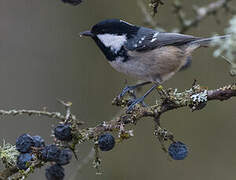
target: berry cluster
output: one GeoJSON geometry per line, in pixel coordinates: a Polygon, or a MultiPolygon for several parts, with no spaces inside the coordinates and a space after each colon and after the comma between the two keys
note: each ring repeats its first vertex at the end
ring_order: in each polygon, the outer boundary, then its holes
{"type": "Polygon", "coordinates": [[[61,149],[56,146],[56,145],[52,144],[50,145],[44,146],[46,147],[41,151],[42,159],[42,160],[52,162],[54,162],[53,165],[52,165],[46,169],[46,173],[45,173],[47,180],[55,180],[53,179],[61,180],[63,179],[65,175],[64,172],[64,168],[61,166],[69,164],[72,157],[72,153],[70,149],[61,149]]]}
{"type": "Polygon", "coordinates": [[[36,158],[32,152],[32,148],[43,148],[45,145],[44,140],[39,136],[31,136],[28,134],[24,134],[20,136],[19,136],[16,141],[16,148],[20,153],[17,160],[17,167],[22,170],[26,170],[30,165],[32,161],[36,158]]]}
{"type": "MultiPolygon", "coordinates": [[[[68,148],[61,148],[54,144],[45,145],[44,141],[41,136],[35,135],[37,136],[32,136],[28,134],[23,134],[17,138],[16,143],[16,148],[20,153],[17,159],[17,167],[21,170],[27,170],[33,162],[36,162],[37,160],[47,162],[51,162],[51,166],[47,167],[45,174],[47,180],[63,180],[65,175],[63,166],[69,164],[72,157],[72,151],[68,148]]],[[[187,146],[183,143],[179,141],[174,142],[168,147],[168,152],[171,158],[175,160],[182,160],[186,158],[188,154],[188,150],[187,146]]],[[[59,141],[65,141],[70,142],[73,138],[72,130],[71,128],[71,124],[58,124],[54,129],[54,134],[55,138],[59,141]]],[[[110,133],[106,133],[98,136],[98,146],[101,151],[109,151],[113,149],[115,145],[115,139],[110,133]]]]}
{"type": "MultiPolygon", "coordinates": [[[[65,175],[64,172],[64,168],[61,166],[69,164],[72,157],[72,152],[71,150],[67,148],[63,149],[58,148],[56,145],[52,144],[49,145],[45,146],[45,148],[41,151],[42,159],[42,160],[52,162],[54,162],[54,164],[46,169],[46,173],[45,173],[47,180],[61,180],[63,179],[65,175]]],[[[58,126],[54,128],[54,134],[56,138],[57,139],[61,141],[70,141],[72,140],[72,136],[70,124],[59,124],[58,126]]]]}
{"type": "Polygon", "coordinates": [[[69,164],[71,157],[72,159],[72,154],[71,150],[67,148],[65,149],[61,149],[56,146],[57,145],[51,144],[49,145],[48,145],[41,151],[42,159],[42,160],[52,162],[58,163],[56,164],[61,165],[65,165],[69,164]]]}
{"type": "MultiPolygon", "coordinates": [[[[19,136],[16,141],[16,148],[20,153],[17,160],[17,167],[21,170],[25,170],[29,168],[29,167],[34,161],[39,160],[46,162],[52,162],[52,165],[50,167],[46,168],[46,173],[45,173],[47,180],[62,180],[65,176],[64,172],[64,168],[62,166],[69,164],[72,157],[72,152],[69,148],[65,148],[63,149],[54,144],[46,145],[45,147],[45,143],[41,136],[32,136],[28,134],[24,134],[20,136],[19,136]]],[[[54,134],[57,140],[64,141],[70,141],[72,140],[72,136],[70,124],[59,124],[54,130],[54,134]]]]}

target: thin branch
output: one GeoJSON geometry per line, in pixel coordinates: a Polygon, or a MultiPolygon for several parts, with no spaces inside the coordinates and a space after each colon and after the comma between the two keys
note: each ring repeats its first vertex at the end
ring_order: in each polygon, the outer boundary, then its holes
{"type": "MultiPolygon", "coordinates": [[[[3,115],[1,116],[6,116],[10,115],[14,116],[19,115],[26,115],[33,116],[31,115],[38,116],[45,116],[50,118],[54,118],[62,121],[67,120],[68,117],[67,117],[63,115],[59,112],[50,112],[43,110],[44,111],[34,110],[28,110],[24,109],[20,110],[12,109],[14,110],[0,110],[0,116],[3,115]]],[[[75,115],[72,115],[71,118],[76,121],[80,124],[84,124],[83,123],[82,121],[78,121],[78,120],[75,115]]]]}
{"type": "Polygon", "coordinates": [[[157,12],[157,10],[160,5],[164,5],[165,4],[161,1],[163,0],[150,0],[149,6],[151,7],[153,12],[153,17],[157,12]]]}
{"type": "Polygon", "coordinates": [[[181,2],[178,0],[176,0],[173,5],[174,5],[175,11],[179,20],[181,26],[179,30],[180,33],[184,33],[190,29],[191,28],[196,26],[209,15],[215,15],[217,11],[223,8],[227,8],[230,9],[230,6],[229,8],[228,3],[232,0],[218,0],[214,2],[212,2],[205,6],[199,7],[193,6],[193,8],[195,12],[196,16],[192,19],[186,19],[185,14],[185,13],[183,10],[181,2]]]}
{"type": "Polygon", "coordinates": [[[150,24],[150,25],[154,27],[157,26],[157,22],[155,21],[154,20],[152,16],[150,14],[145,6],[144,2],[142,0],[138,0],[137,3],[141,10],[145,18],[145,22],[150,24]]]}
{"type": "MultiPolygon", "coordinates": [[[[195,13],[195,15],[192,19],[186,18],[185,12],[184,12],[182,4],[180,0],[175,0],[173,4],[174,10],[174,11],[177,15],[180,24],[180,28],[178,29],[174,29],[173,31],[175,32],[184,33],[190,29],[196,26],[201,22],[207,17],[211,15],[215,15],[219,10],[224,8],[227,12],[234,14],[236,13],[235,8],[231,7],[228,5],[231,0],[217,0],[208,4],[204,6],[200,7],[193,6],[193,9],[195,13]]],[[[164,31],[164,29],[160,28],[157,24],[155,19],[151,16],[147,9],[146,5],[144,4],[142,0],[138,0],[138,5],[140,8],[145,18],[145,22],[152,26],[154,28],[161,31],[164,31]]]]}
{"type": "Polygon", "coordinates": [[[165,31],[163,28],[159,27],[157,21],[155,21],[153,17],[152,17],[148,11],[148,10],[143,1],[144,0],[138,0],[137,3],[141,10],[143,14],[145,19],[145,23],[149,24],[150,25],[154,28],[159,31],[165,31]]]}

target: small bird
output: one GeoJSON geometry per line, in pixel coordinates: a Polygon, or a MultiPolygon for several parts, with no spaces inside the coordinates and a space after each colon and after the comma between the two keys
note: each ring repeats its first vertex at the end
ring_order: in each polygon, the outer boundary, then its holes
{"type": "Polygon", "coordinates": [[[200,47],[208,47],[214,39],[224,39],[229,37],[229,35],[206,38],[196,37],[189,35],[174,33],[161,32],[148,28],[134,25],[119,19],[107,19],[109,20],[104,20],[94,25],[91,30],[82,32],[80,36],[88,36],[92,38],[103,53],[112,67],[118,71],[133,77],[144,81],[145,82],[124,88],[119,97],[123,97],[128,91],[147,84],[152,83],[154,84],[142,97],[134,100],[128,108],[128,112],[132,110],[137,103],[142,103],[145,97],[161,84],[171,78],[175,73],[184,68],[188,67],[191,61],[191,56],[192,52],[200,47]]]}

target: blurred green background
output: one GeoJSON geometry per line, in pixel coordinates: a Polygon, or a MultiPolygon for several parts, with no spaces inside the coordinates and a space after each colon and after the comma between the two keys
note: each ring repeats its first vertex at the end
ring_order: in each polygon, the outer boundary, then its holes
{"type": "MultiPolygon", "coordinates": [[[[0,0],[0,109],[41,109],[45,107],[50,111],[64,111],[63,107],[57,103],[56,98],[72,101],[73,105],[72,111],[82,120],[86,122],[85,127],[94,126],[100,122],[110,120],[120,109],[112,106],[111,101],[121,90],[125,85],[125,79],[131,84],[137,82],[124,75],[120,74],[111,68],[92,40],[78,37],[78,33],[88,29],[94,24],[101,20],[109,18],[119,18],[135,24],[144,25],[144,18],[136,0],[124,0],[120,1],[108,0],[88,0],[76,7],[65,4],[58,0],[11,0],[0,0]]],[[[153,134],[153,121],[146,119],[139,122],[134,128],[134,137],[116,146],[114,150],[102,154],[103,175],[97,176],[91,160],[86,164],[83,159],[91,152],[92,144],[85,143],[79,147],[79,161],[74,161],[66,167],[66,179],[71,180],[79,179],[84,180],[123,180],[164,179],[189,180],[209,179],[220,180],[224,179],[233,180],[236,176],[236,144],[235,140],[236,134],[235,129],[236,125],[235,98],[224,102],[211,102],[201,111],[192,112],[187,108],[169,112],[162,116],[162,125],[175,134],[176,139],[182,141],[188,145],[190,150],[188,158],[183,161],[170,161],[166,154],[161,150],[160,145],[153,134]]],[[[192,68],[180,73],[164,84],[164,87],[175,87],[181,90],[190,87],[195,77],[201,85],[213,88],[235,82],[235,78],[229,77],[228,65],[222,58],[212,58],[213,49],[203,48],[194,53],[192,68]]],[[[53,142],[50,136],[52,126],[58,124],[56,120],[40,117],[15,116],[17,117],[1,117],[0,138],[14,144],[16,137],[26,132],[34,135],[39,134],[49,143],[53,142]]],[[[186,33],[197,36],[210,36],[215,33],[222,34],[231,16],[226,14],[222,11],[217,15],[222,24],[217,24],[214,17],[210,16],[196,27],[186,33]]],[[[173,15],[172,6],[173,0],[166,0],[165,5],[160,8],[156,19],[161,26],[170,31],[178,25],[177,18],[173,15]]],[[[182,0],[188,14],[193,15],[192,4],[201,6],[214,0],[182,0]]],[[[44,167],[31,175],[29,179],[44,179],[44,167]]],[[[153,93],[148,99],[147,103],[154,103],[158,93],[153,93]]],[[[236,6],[235,0],[230,6],[236,6]]]]}

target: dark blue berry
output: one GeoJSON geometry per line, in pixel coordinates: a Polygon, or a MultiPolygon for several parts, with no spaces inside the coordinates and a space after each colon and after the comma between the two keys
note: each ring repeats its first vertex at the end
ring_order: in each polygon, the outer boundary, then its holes
{"type": "Polygon", "coordinates": [[[54,130],[54,134],[57,139],[63,141],[68,141],[72,140],[72,136],[70,124],[59,124],[54,130]]]}
{"type": "Polygon", "coordinates": [[[19,136],[16,141],[16,148],[18,151],[23,153],[30,152],[32,146],[34,146],[33,138],[28,134],[24,134],[20,136],[19,136]]]}
{"type": "Polygon", "coordinates": [[[42,157],[43,160],[48,161],[57,161],[59,156],[61,152],[61,151],[56,145],[53,144],[45,146],[43,150],[41,151],[42,157]]]}
{"type": "Polygon", "coordinates": [[[111,134],[107,133],[105,134],[104,134],[100,136],[99,137],[98,141],[98,145],[102,152],[103,151],[108,151],[112,149],[113,149],[113,148],[115,144],[115,140],[113,136],[111,134]]]}
{"type": "Polygon", "coordinates": [[[32,154],[28,153],[22,153],[18,156],[17,161],[17,167],[22,170],[26,170],[29,166],[30,165],[30,161],[34,159],[33,158],[34,156],[32,154]]]}
{"type": "Polygon", "coordinates": [[[64,176],[65,176],[64,172],[64,168],[57,164],[53,165],[47,168],[46,169],[45,175],[47,180],[63,180],[64,176]]]}
{"type": "Polygon", "coordinates": [[[44,139],[40,136],[36,135],[36,136],[31,137],[33,138],[34,146],[34,147],[38,147],[38,148],[46,146],[45,145],[44,139]]]}
{"type": "Polygon", "coordinates": [[[69,164],[70,161],[72,157],[72,151],[69,149],[65,149],[61,150],[61,152],[59,156],[57,161],[55,162],[60,165],[64,165],[69,164]]]}
{"type": "Polygon", "coordinates": [[[83,1],[81,0],[61,0],[65,3],[68,3],[75,6],[81,3],[83,1]]]}
{"type": "Polygon", "coordinates": [[[188,153],[188,149],[186,145],[184,143],[177,141],[179,142],[174,142],[169,146],[168,151],[168,152],[172,159],[177,160],[182,160],[187,157],[188,153]]]}

